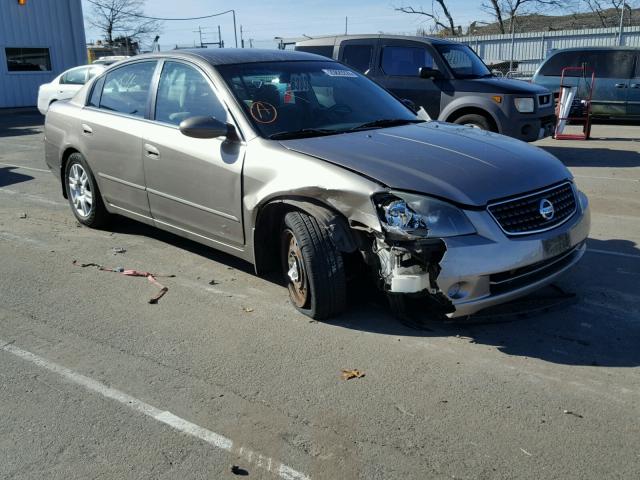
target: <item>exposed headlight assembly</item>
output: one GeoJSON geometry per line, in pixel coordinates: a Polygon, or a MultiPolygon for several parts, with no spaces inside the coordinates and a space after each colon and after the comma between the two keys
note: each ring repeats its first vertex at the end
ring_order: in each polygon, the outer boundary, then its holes
{"type": "Polygon", "coordinates": [[[517,110],[521,113],[530,113],[534,112],[534,98],[514,98],[514,103],[517,110]]]}
{"type": "Polygon", "coordinates": [[[410,237],[437,238],[471,234],[475,233],[475,229],[464,213],[458,208],[451,204],[434,198],[401,192],[391,192],[374,199],[382,225],[389,232],[404,238],[410,237]]]}

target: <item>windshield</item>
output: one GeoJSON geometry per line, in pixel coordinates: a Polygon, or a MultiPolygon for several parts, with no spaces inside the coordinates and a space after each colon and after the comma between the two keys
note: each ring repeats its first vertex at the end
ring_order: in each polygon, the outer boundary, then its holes
{"type": "Polygon", "coordinates": [[[217,68],[259,133],[266,138],[281,139],[334,134],[361,129],[376,128],[420,121],[412,111],[386,91],[362,75],[336,62],[310,61],[274,62],[221,65],[217,68]]]}
{"type": "Polygon", "coordinates": [[[453,72],[455,77],[461,79],[467,79],[487,77],[492,75],[487,67],[471,48],[465,45],[454,45],[444,44],[442,45],[435,45],[447,64],[453,72]]]}

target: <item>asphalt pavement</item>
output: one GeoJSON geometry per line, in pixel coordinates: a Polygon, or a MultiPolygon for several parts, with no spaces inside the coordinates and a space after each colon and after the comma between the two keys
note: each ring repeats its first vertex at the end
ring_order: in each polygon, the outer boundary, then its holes
{"type": "Polygon", "coordinates": [[[289,306],[286,290],[273,279],[255,277],[251,266],[227,255],[130,220],[120,219],[104,231],[79,227],[43,159],[42,116],[29,112],[0,112],[0,479],[194,479],[485,479],[640,479],[640,125],[594,125],[592,140],[584,142],[546,140],[536,143],[562,159],[592,202],[592,231],[584,259],[557,284],[578,297],[575,303],[560,310],[499,323],[462,325],[437,323],[430,331],[411,330],[394,319],[378,296],[360,292],[352,296],[347,313],[328,323],[312,322],[289,306]],[[73,260],[176,276],[157,279],[170,290],[155,306],[147,302],[158,290],[145,279],[74,265],[73,260]],[[366,376],[350,380],[341,379],[341,369],[360,369],[366,376]]]}

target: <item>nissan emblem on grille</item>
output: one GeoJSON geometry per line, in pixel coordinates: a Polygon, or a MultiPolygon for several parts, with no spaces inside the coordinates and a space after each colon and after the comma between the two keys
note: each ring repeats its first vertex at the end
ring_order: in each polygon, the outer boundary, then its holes
{"type": "Polygon", "coordinates": [[[539,208],[539,213],[545,220],[549,220],[553,219],[555,212],[554,205],[547,199],[545,198],[540,201],[539,208]]]}

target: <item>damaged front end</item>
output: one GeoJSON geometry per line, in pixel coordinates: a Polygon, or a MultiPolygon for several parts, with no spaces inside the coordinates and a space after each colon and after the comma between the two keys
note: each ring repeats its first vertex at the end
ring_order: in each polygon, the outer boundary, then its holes
{"type": "Polygon", "coordinates": [[[440,272],[440,263],[447,249],[444,238],[472,234],[477,232],[463,212],[456,206],[432,197],[402,192],[391,191],[378,194],[372,198],[382,227],[382,233],[372,238],[372,246],[367,263],[375,269],[379,284],[379,288],[388,294],[394,304],[398,304],[399,299],[407,297],[424,297],[430,300],[436,313],[444,315],[456,311],[449,297],[439,288],[437,280],[440,272]]]}

